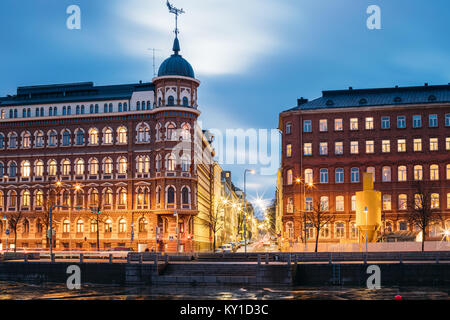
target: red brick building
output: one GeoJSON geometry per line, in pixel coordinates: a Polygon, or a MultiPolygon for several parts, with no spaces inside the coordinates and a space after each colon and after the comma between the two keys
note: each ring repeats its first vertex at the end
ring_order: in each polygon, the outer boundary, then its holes
{"type": "Polygon", "coordinates": [[[199,162],[194,161],[195,143],[212,152],[209,140],[195,124],[200,114],[197,101],[197,90],[200,85],[190,64],[180,54],[179,40],[175,38],[172,56],[162,63],[158,75],[152,82],[107,86],[95,86],[89,83],[19,87],[16,94],[0,98],[0,216],[0,239],[4,249],[8,237],[10,244],[14,235],[7,236],[8,222],[12,216],[20,212],[23,216],[18,227],[18,247],[38,248],[46,246],[46,218],[50,204],[61,205],[65,208],[56,208],[54,216],[55,247],[59,249],[96,249],[98,229],[101,249],[122,246],[154,249],[158,239],[158,251],[176,251],[177,221],[178,221],[180,251],[205,250],[210,248],[210,235],[201,219],[207,219],[210,208],[212,185],[211,159],[203,159],[199,162]],[[97,226],[96,215],[89,211],[90,207],[100,207],[100,222],[97,226]],[[176,209],[178,220],[174,215],[176,209]]]}
{"type": "Polygon", "coordinates": [[[375,172],[375,189],[382,192],[382,233],[390,231],[414,231],[414,227],[408,223],[406,203],[414,196],[414,181],[423,181],[428,185],[433,185],[433,205],[442,216],[442,222],[431,227],[426,238],[441,240],[443,231],[450,228],[450,85],[430,86],[426,85],[422,87],[389,88],[354,90],[324,91],[322,97],[311,101],[299,98],[297,106],[280,114],[279,127],[282,132],[282,162],[281,173],[282,179],[283,235],[285,239],[301,242],[306,232],[308,241],[314,241],[314,231],[304,218],[304,211],[317,201],[323,201],[335,216],[334,223],[325,228],[320,238],[320,242],[352,242],[358,239],[355,224],[355,191],[362,191],[362,172],[375,172]]]}

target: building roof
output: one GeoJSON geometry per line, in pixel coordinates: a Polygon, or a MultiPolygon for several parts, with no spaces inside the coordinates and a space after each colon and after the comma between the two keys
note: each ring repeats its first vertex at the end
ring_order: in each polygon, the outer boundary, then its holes
{"type": "Polygon", "coordinates": [[[390,105],[401,105],[420,104],[441,103],[450,102],[450,84],[446,85],[442,85],[430,86],[426,84],[423,86],[386,88],[364,89],[354,89],[350,87],[348,90],[339,90],[323,91],[321,97],[311,101],[302,98],[298,100],[298,105],[286,111],[297,110],[309,110],[324,109],[343,108],[368,107],[390,105]]]}
{"type": "Polygon", "coordinates": [[[153,83],[144,83],[117,85],[101,86],[94,86],[94,82],[84,82],[80,83],[58,84],[21,87],[17,87],[17,94],[12,96],[0,97],[0,107],[9,106],[58,103],[63,103],[102,100],[107,100],[130,99],[133,93],[137,91],[151,91],[155,89],[153,83]]]}
{"type": "Polygon", "coordinates": [[[167,76],[182,76],[186,77],[195,78],[195,74],[191,64],[180,55],[179,56],[180,46],[177,36],[174,41],[173,50],[174,54],[164,61],[159,68],[158,77],[167,76]]]}

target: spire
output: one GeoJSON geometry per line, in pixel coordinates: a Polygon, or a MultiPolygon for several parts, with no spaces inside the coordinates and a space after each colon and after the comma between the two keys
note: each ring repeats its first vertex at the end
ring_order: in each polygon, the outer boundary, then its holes
{"type": "Polygon", "coordinates": [[[178,54],[180,50],[180,46],[179,41],[177,35],[174,40],[173,49],[175,55],[179,55],[178,54]]]}

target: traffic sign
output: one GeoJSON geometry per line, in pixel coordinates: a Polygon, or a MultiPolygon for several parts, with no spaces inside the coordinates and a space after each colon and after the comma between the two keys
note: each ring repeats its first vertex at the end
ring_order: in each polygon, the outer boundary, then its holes
{"type": "Polygon", "coordinates": [[[7,234],[5,235],[10,235],[10,230],[8,229],[6,229],[5,233],[7,234]]]}
{"type": "Polygon", "coordinates": [[[174,212],[174,216],[177,216],[177,211],[175,210],[174,212]]]}

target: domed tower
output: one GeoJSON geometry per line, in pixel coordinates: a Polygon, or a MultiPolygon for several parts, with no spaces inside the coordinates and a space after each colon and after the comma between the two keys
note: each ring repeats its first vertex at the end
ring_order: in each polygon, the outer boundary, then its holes
{"type": "Polygon", "coordinates": [[[197,100],[197,92],[200,82],[195,78],[195,74],[191,64],[180,55],[180,43],[176,32],[173,47],[173,54],[161,64],[157,77],[153,79],[155,99],[154,117],[155,147],[155,188],[157,223],[164,236],[157,249],[176,253],[178,245],[180,251],[192,251],[194,247],[194,217],[198,214],[197,195],[198,182],[197,171],[194,161],[196,122],[199,115],[197,100]]]}

